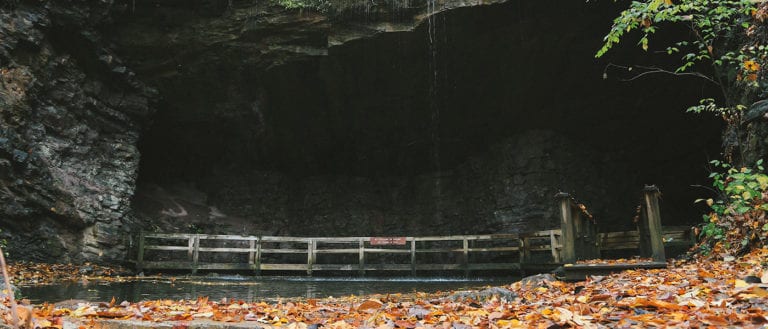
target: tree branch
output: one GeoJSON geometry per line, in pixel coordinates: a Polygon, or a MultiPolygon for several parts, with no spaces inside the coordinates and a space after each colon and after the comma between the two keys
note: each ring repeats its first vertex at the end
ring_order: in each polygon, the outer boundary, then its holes
{"type": "Polygon", "coordinates": [[[623,69],[629,71],[635,68],[638,68],[645,71],[639,73],[632,77],[627,79],[619,79],[619,81],[627,82],[635,80],[647,75],[656,74],[665,74],[677,76],[691,76],[701,78],[706,80],[718,86],[721,86],[721,84],[710,77],[701,73],[697,72],[676,72],[657,67],[639,66],[629,67],[631,66],[624,66],[611,63],[608,63],[605,68],[603,74],[604,77],[607,77],[607,72],[609,68],[613,67],[623,69]]]}

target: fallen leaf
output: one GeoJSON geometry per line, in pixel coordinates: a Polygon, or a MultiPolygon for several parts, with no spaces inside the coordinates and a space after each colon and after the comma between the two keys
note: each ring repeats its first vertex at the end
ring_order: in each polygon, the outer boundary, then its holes
{"type": "Polygon", "coordinates": [[[383,303],[377,300],[372,299],[368,299],[362,303],[357,307],[357,311],[377,310],[381,308],[383,305],[383,303]]]}

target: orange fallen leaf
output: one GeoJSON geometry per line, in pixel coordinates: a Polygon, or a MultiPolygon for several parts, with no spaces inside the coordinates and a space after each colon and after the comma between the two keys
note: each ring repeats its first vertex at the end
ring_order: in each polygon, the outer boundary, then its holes
{"type": "Polygon", "coordinates": [[[404,320],[399,320],[395,321],[395,323],[396,326],[402,328],[416,328],[416,323],[404,320]]]}
{"type": "Polygon", "coordinates": [[[712,315],[708,315],[703,318],[702,321],[703,322],[710,325],[719,326],[727,326],[729,323],[726,319],[720,316],[712,315]]]}
{"type": "Polygon", "coordinates": [[[96,315],[103,318],[119,318],[128,317],[132,315],[133,314],[125,312],[105,311],[98,311],[97,310],[96,315]]]}
{"type": "Polygon", "coordinates": [[[361,312],[362,311],[372,310],[376,310],[380,309],[383,305],[383,303],[377,300],[372,299],[368,299],[362,303],[357,307],[357,311],[361,312]]]}

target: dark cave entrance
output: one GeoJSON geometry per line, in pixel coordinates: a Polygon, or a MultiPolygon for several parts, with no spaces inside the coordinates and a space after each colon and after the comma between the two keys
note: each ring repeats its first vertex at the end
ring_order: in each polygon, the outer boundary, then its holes
{"type": "MultiPolygon", "coordinates": [[[[359,235],[510,233],[556,227],[555,192],[566,191],[587,203],[600,223],[614,227],[629,226],[643,184],[656,183],[664,193],[663,220],[666,225],[695,224],[701,218],[691,201],[708,193],[691,185],[707,185],[706,160],[719,157],[719,122],[714,118],[686,114],[683,109],[707,95],[708,87],[701,82],[655,75],[625,83],[602,76],[610,58],[596,62],[593,55],[614,14],[615,4],[512,1],[508,4],[457,9],[437,15],[413,31],[384,33],[330,48],[328,55],[293,61],[265,70],[239,66],[236,60],[196,67],[185,78],[160,85],[166,102],[143,137],[139,187],[134,204],[140,217],[177,219],[185,224],[163,229],[326,236],[359,235]]],[[[615,56],[627,62],[655,60],[632,49],[618,49],[615,56]]]]}

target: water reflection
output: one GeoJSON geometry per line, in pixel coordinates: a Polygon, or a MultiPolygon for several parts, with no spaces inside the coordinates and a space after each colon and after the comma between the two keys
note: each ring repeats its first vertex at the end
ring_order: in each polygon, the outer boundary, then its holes
{"type": "Polygon", "coordinates": [[[275,300],[281,298],[322,298],[332,296],[338,296],[396,293],[449,291],[476,288],[491,285],[501,285],[513,282],[515,278],[473,279],[424,279],[402,278],[386,279],[364,278],[317,278],[295,277],[264,278],[232,276],[212,278],[191,277],[169,278],[150,278],[129,282],[65,283],[53,285],[32,287],[22,287],[22,294],[34,303],[51,302],[72,299],[92,301],[109,301],[113,297],[119,301],[126,300],[132,302],[159,299],[195,299],[200,296],[207,296],[213,300],[230,298],[248,301],[261,300],[275,300]]]}

